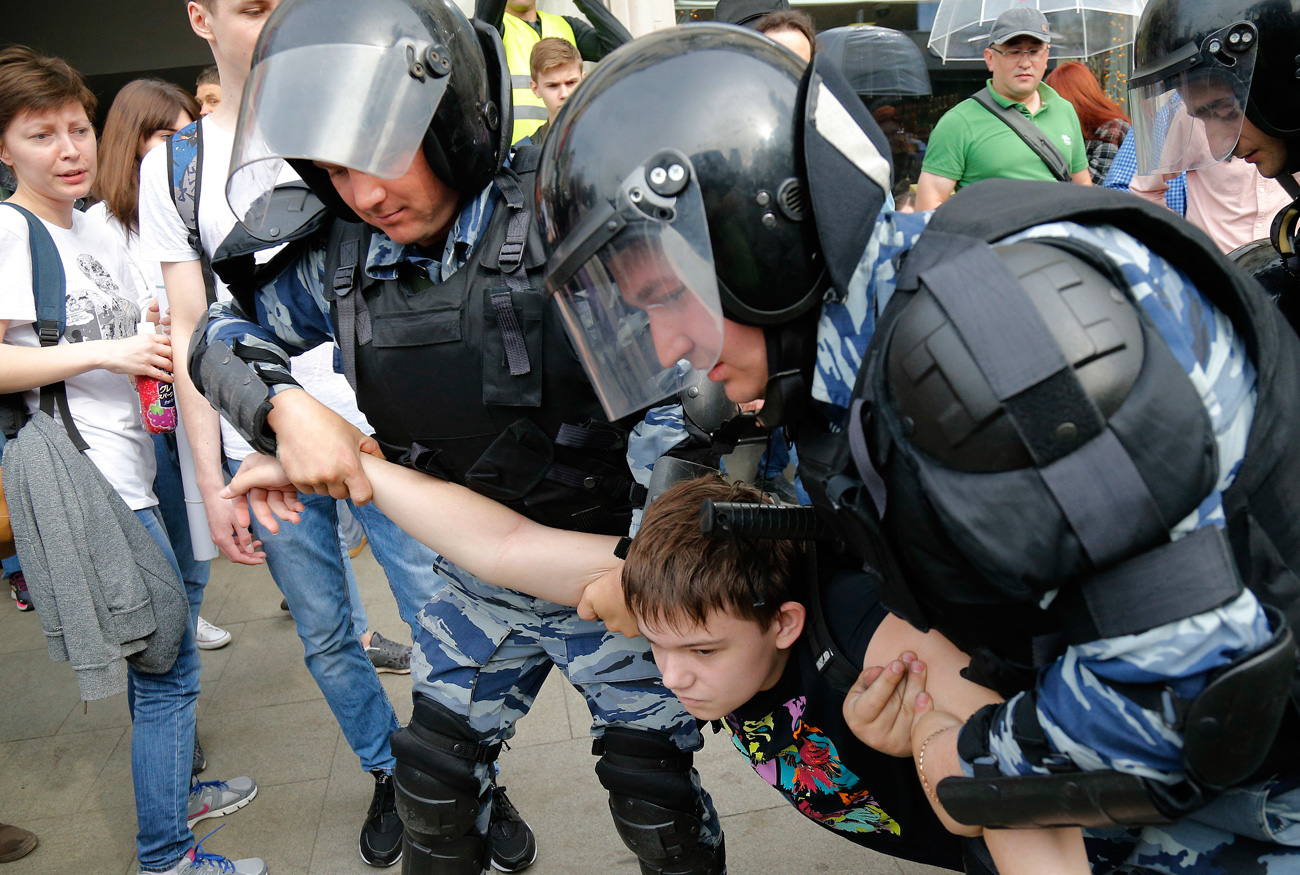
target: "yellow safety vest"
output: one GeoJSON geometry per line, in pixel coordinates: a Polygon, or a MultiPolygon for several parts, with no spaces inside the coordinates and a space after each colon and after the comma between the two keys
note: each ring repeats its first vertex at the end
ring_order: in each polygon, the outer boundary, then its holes
{"type": "Polygon", "coordinates": [[[513,143],[531,135],[547,120],[547,111],[542,101],[531,90],[530,58],[533,47],[543,38],[560,38],[576,45],[576,40],[572,27],[563,17],[538,10],[537,14],[543,30],[540,37],[531,24],[508,12],[504,13],[504,31],[503,40],[512,81],[514,112],[513,143]]]}

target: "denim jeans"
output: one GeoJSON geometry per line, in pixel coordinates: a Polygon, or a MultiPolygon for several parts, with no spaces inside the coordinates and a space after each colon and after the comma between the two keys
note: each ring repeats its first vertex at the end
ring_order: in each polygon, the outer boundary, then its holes
{"type": "MultiPolygon", "coordinates": [[[[389,736],[399,728],[397,717],[354,630],[353,608],[355,584],[350,587],[351,564],[339,540],[336,508],[332,497],[300,494],[305,509],[298,524],[282,525],[279,533],[272,535],[254,519],[251,528],[255,538],[262,540],[270,572],[288,604],[305,649],[305,661],[364,770],[392,771],[394,761],[389,748],[389,736]]],[[[351,509],[365,529],[375,557],[385,572],[403,620],[412,625],[417,613],[441,585],[441,578],[432,570],[436,554],[405,534],[373,505],[351,509]]],[[[233,476],[238,464],[226,463],[233,476]]]]}
{"type": "MultiPolygon", "coordinates": [[[[187,821],[195,727],[195,707],[200,687],[200,657],[195,641],[193,623],[187,625],[176,661],[169,671],[161,675],[142,672],[127,664],[133,708],[131,762],[138,825],[137,850],[141,871],[162,872],[173,867],[195,842],[187,821]]],[[[156,506],[135,512],[180,575],[179,568],[156,506]]]]}
{"type": "Polygon", "coordinates": [[[196,624],[204,589],[209,579],[210,562],[195,560],[185,502],[175,433],[152,435],[156,461],[156,474],[153,486],[167,536],[171,543],[190,605],[191,622],[196,624]]]}

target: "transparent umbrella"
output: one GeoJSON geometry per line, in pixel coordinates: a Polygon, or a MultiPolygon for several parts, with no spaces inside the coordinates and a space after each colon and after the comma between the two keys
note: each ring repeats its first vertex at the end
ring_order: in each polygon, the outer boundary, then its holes
{"type": "Polygon", "coordinates": [[[943,61],[982,59],[988,36],[997,17],[1010,8],[1025,6],[1038,8],[1045,16],[1054,35],[1052,41],[1052,57],[1088,57],[1132,43],[1138,17],[1148,0],[940,0],[928,45],[943,61]]]}

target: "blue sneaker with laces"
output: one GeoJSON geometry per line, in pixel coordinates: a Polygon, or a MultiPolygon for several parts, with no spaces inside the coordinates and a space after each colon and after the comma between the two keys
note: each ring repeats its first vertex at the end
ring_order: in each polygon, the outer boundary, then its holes
{"type": "Polygon", "coordinates": [[[214,830],[201,840],[182,858],[176,871],[177,875],[267,875],[268,869],[264,861],[258,858],[231,860],[223,856],[203,851],[202,843],[218,830],[214,830]]]}

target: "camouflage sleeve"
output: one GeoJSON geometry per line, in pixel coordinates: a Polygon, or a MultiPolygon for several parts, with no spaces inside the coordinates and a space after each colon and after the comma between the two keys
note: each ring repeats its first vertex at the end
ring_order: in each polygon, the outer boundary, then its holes
{"type": "MultiPolygon", "coordinates": [[[[1011,699],[978,726],[988,729],[987,748],[1004,774],[1047,773],[1044,761],[1064,756],[1082,769],[1115,769],[1170,784],[1182,779],[1182,738],[1159,713],[1141,708],[1109,684],[1167,684],[1180,698],[1195,697],[1204,687],[1210,672],[1267,643],[1269,627],[1256,598],[1247,591],[1232,602],[1208,612],[1133,635],[1074,646],[1040,674],[1037,689],[1011,699]],[[1028,751],[1019,741],[1027,726],[1039,727],[1048,745],[1028,751]]],[[[1214,425],[1220,469],[1218,483],[1199,507],[1170,532],[1174,540],[1206,525],[1224,526],[1223,493],[1230,485],[1244,456],[1256,399],[1256,373],[1233,326],[1181,272],[1117,229],[1061,223],[1041,226],[1007,241],[1039,236],[1072,236],[1105,250],[1121,267],[1139,302],[1195,385],[1214,425]]],[[[972,763],[962,762],[967,774],[973,774],[972,763]]]]}
{"type": "MultiPolygon", "coordinates": [[[[650,409],[642,421],[633,427],[628,440],[627,460],[633,477],[641,487],[648,487],[655,462],[685,440],[688,435],[685,427],[683,410],[680,404],[675,403],[650,409]]],[[[642,509],[635,509],[629,534],[634,536],[641,522],[642,509]]]]}
{"type": "Polygon", "coordinates": [[[261,380],[276,389],[297,384],[290,373],[290,358],[333,339],[328,303],[324,297],[321,275],[324,268],[324,247],[317,247],[303,254],[296,264],[283,271],[255,294],[255,323],[229,303],[215,303],[209,310],[205,336],[209,346],[222,343],[250,365],[261,380]]]}

